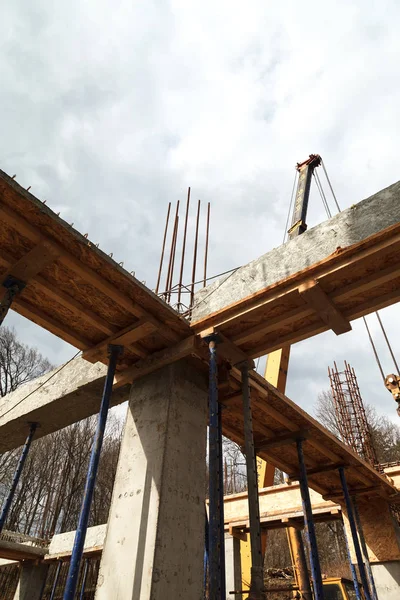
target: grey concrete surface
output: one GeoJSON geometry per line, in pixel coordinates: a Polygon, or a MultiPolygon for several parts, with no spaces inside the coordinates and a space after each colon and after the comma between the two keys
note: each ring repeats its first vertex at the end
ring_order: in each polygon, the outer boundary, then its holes
{"type": "Polygon", "coordinates": [[[207,385],[197,371],[183,361],[162,369],[134,383],[126,419],[96,594],[96,600],[163,600],[167,599],[198,600],[202,597],[205,512],[204,507],[206,483],[205,465],[207,414],[207,385]]]}
{"type": "Polygon", "coordinates": [[[241,574],[240,540],[232,536],[228,533],[225,533],[225,544],[226,588],[226,600],[242,600],[242,594],[231,594],[232,591],[239,591],[242,589],[241,574]]]}
{"type": "MultiPolygon", "coordinates": [[[[48,551],[45,558],[48,560],[61,556],[65,557],[71,554],[75,538],[76,531],[71,531],[58,534],[53,536],[48,551]]],[[[84,554],[95,549],[102,550],[106,533],[106,524],[100,524],[102,525],[93,526],[88,528],[86,534],[84,546],[84,554]]]]}
{"type": "Polygon", "coordinates": [[[387,561],[387,562],[371,564],[371,567],[379,600],[398,600],[400,596],[400,561],[387,561]]]}
{"type": "MultiPolygon", "coordinates": [[[[38,422],[39,426],[35,434],[34,440],[99,412],[100,405],[107,367],[101,363],[92,364],[78,357],[63,368],[58,367],[53,371],[22,386],[15,391],[0,399],[0,453],[13,449],[23,444],[27,435],[30,422],[38,422]]],[[[126,385],[114,391],[111,400],[111,406],[122,403],[128,399],[130,386],[126,385]]]]}
{"type": "Polygon", "coordinates": [[[400,221],[400,181],[387,188],[356,204],[330,219],[310,229],[300,236],[268,252],[259,258],[240,268],[234,273],[216,280],[213,284],[198,291],[195,296],[195,307],[193,311],[193,323],[292,275],[326,258],[339,247],[345,248],[359,242],[376,233],[400,221]]]}
{"type": "Polygon", "coordinates": [[[43,588],[47,577],[48,565],[44,564],[38,564],[38,565],[28,562],[21,563],[20,577],[16,591],[14,596],[14,600],[41,600],[43,588]]]}

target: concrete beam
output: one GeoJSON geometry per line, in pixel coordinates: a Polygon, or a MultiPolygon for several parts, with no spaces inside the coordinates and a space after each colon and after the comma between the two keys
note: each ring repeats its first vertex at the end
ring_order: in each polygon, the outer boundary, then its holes
{"type": "MultiPolygon", "coordinates": [[[[50,561],[64,558],[68,558],[71,554],[74,542],[76,531],[70,531],[53,536],[47,553],[45,557],[45,561],[50,561]]],[[[105,524],[89,527],[87,530],[84,547],[84,554],[85,556],[102,552],[105,538],[107,525],[105,524]]]]}
{"type": "MultiPolygon", "coordinates": [[[[63,368],[59,367],[53,371],[22,386],[15,391],[7,395],[0,400],[0,454],[24,444],[30,422],[38,422],[39,426],[35,434],[34,440],[98,413],[104,384],[107,367],[101,363],[91,364],[81,358],[76,358],[63,368]]],[[[125,385],[113,392],[111,406],[119,404],[128,399],[130,386],[125,385]]]]}
{"type": "Polygon", "coordinates": [[[298,237],[266,253],[259,258],[240,268],[234,273],[216,280],[210,285],[196,292],[192,319],[193,323],[255,294],[261,290],[279,282],[325,259],[335,252],[338,247],[343,249],[360,242],[373,235],[400,222],[400,181],[356,204],[330,219],[310,229],[298,237]]]}

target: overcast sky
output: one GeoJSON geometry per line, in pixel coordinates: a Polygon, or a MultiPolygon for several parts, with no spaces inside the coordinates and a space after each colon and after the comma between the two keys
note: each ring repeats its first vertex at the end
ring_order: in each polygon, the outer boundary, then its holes
{"type": "MultiPolygon", "coordinates": [[[[93,0],[63,2],[14,0],[3,5],[0,26],[0,99],[1,131],[0,167],[41,199],[46,199],[50,207],[120,261],[151,287],[155,285],[167,203],[185,197],[187,186],[192,186],[193,197],[212,204],[209,274],[216,274],[247,262],[282,243],[295,165],[313,152],[322,154],[343,209],[398,180],[400,118],[399,37],[400,5],[396,0],[319,2],[213,1],[170,0],[145,2],[93,0]]],[[[347,359],[356,370],[364,400],[375,405],[380,412],[396,418],[393,399],[383,386],[363,327],[356,321],[353,332],[337,338],[331,331],[293,347],[287,394],[310,412],[319,391],[328,387],[327,366],[347,359]]],[[[72,356],[76,350],[12,312],[5,323],[15,326],[22,340],[36,346],[56,365],[72,356]]],[[[381,311],[396,353],[399,349],[398,306],[381,311]]],[[[309,227],[326,218],[318,194],[311,194],[309,227]]],[[[375,317],[370,317],[372,330],[383,349],[375,317]]],[[[394,371],[387,352],[383,353],[385,372],[394,371]]]]}

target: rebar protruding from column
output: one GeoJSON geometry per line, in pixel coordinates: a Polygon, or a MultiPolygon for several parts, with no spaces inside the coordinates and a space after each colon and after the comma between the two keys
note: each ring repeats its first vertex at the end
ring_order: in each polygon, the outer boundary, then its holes
{"type": "Polygon", "coordinates": [[[63,597],[63,600],[74,600],[78,581],[79,572],[87,530],[92,500],[98,468],[110,401],[118,357],[122,352],[122,346],[116,345],[109,345],[109,362],[95,435],[94,436],[90,459],[81,509],[73,546],[67,580],[63,597]]]}
{"type": "Polygon", "coordinates": [[[9,511],[11,507],[15,492],[19,482],[21,475],[31,444],[33,437],[37,427],[37,423],[30,424],[30,429],[24,445],[13,478],[10,489],[1,511],[0,520],[0,534],[4,527],[9,511]]]}
{"type": "Polygon", "coordinates": [[[179,277],[178,290],[178,298],[177,302],[178,306],[178,312],[180,307],[183,281],[184,264],[185,256],[186,242],[188,221],[190,201],[190,193],[191,191],[189,186],[188,191],[185,218],[183,238],[182,245],[182,251],[180,273],[179,277]]]}
{"type": "Polygon", "coordinates": [[[201,202],[202,201],[198,200],[197,214],[196,221],[195,237],[194,244],[193,264],[192,271],[192,280],[190,296],[190,307],[192,307],[194,302],[194,295],[196,276],[197,253],[198,245],[199,222],[200,216],[200,210],[201,202]]]}
{"type": "Polygon", "coordinates": [[[344,468],[342,466],[338,469],[342,486],[351,533],[354,548],[357,560],[358,567],[365,598],[365,600],[372,600],[369,590],[368,582],[358,537],[355,516],[347,484],[344,468]]]}
{"type": "Polygon", "coordinates": [[[254,443],[251,403],[249,380],[249,364],[246,362],[240,365],[242,381],[243,415],[244,419],[244,432],[248,497],[250,533],[251,559],[251,579],[248,600],[262,600],[264,597],[264,587],[263,564],[261,537],[261,528],[259,507],[258,484],[256,457],[254,443]]]}
{"type": "Polygon", "coordinates": [[[222,600],[222,591],[225,587],[225,572],[221,568],[224,563],[224,558],[222,558],[221,537],[224,528],[223,511],[223,492],[221,488],[221,479],[220,472],[221,464],[220,455],[221,447],[219,436],[220,427],[219,423],[218,378],[217,355],[216,350],[217,336],[214,334],[208,338],[210,356],[209,357],[209,600],[222,600]]]}
{"type": "Polygon", "coordinates": [[[314,600],[324,600],[323,588],[321,571],[316,536],[311,503],[309,492],[307,472],[304,459],[303,446],[303,440],[299,439],[296,441],[299,464],[299,471],[300,475],[299,480],[304,516],[306,540],[308,545],[312,579],[313,583],[314,600]]]}
{"type": "Polygon", "coordinates": [[[204,268],[203,287],[206,287],[207,277],[208,252],[209,240],[210,215],[210,203],[208,203],[207,208],[207,215],[206,230],[205,249],[204,264],[204,268]]]}
{"type": "Polygon", "coordinates": [[[164,258],[166,240],[167,236],[171,206],[171,202],[169,202],[168,207],[165,227],[162,248],[160,262],[159,270],[156,287],[155,289],[155,293],[158,294],[162,271],[164,258]]]}

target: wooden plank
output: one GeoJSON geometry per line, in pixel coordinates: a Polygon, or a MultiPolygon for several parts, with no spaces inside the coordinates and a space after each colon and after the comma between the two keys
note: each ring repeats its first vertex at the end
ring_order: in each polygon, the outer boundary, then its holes
{"type": "Polygon", "coordinates": [[[9,266],[6,273],[2,275],[3,280],[10,275],[26,283],[27,283],[49,264],[57,259],[60,255],[60,251],[51,244],[45,240],[34,247],[15,263],[9,266]]]}
{"type": "Polygon", "coordinates": [[[295,332],[291,332],[288,334],[280,336],[278,340],[272,341],[267,339],[263,341],[258,345],[249,349],[249,355],[254,359],[279,349],[287,344],[293,344],[323,332],[327,331],[329,328],[326,324],[319,326],[316,322],[299,329],[295,332]]]}
{"type": "Polygon", "coordinates": [[[111,325],[103,318],[74,298],[53,285],[47,281],[40,275],[37,275],[33,282],[34,286],[43,291],[46,295],[66,308],[85,322],[95,327],[99,330],[109,335],[118,330],[119,329],[111,325]]]}
{"type": "MultiPolygon", "coordinates": [[[[98,315],[71,296],[70,296],[49,282],[42,275],[37,275],[30,284],[34,286],[45,293],[45,295],[51,298],[75,314],[101,331],[110,335],[119,329],[112,326],[103,318],[98,315]]],[[[3,264],[8,270],[15,260],[7,251],[2,250],[0,257],[0,264],[3,264]]],[[[29,283],[27,288],[29,289],[29,283]]]]}
{"type": "Polygon", "coordinates": [[[304,440],[308,438],[309,434],[308,430],[304,429],[299,429],[296,431],[292,431],[283,433],[260,441],[256,446],[256,453],[258,454],[261,452],[271,448],[275,448],[285,446],[289,444],[294,444],[298,440],[304,440]]]}
{"type": "MultiPolygon", "coordinates": [[[[160,334],[170,341],[176,341],[180,338],[178,334],[162,323],[142,307],[120,291],[95,271],[85,265],[56,243],[50,242],[54,249],[60,253],[60,261],[76,273],[77,273],[86,281],[94,286],[100,291],[113,300],[126,310],[137,317],[146,317],[148,321],[152,321],[156,324],[160,334]]],[[[32,226],[24,219],[13,212],[0,203],[0,216],[8,223],[29,239],[37,243],[42,241],[43,237],[36,228],[32,226]]]]}
{"type": "Polygon", "coordinates": [[[190,336],[175,345],[154,353],[147,358],[139,361],[129,368],[115,376],[114,388],[118,388],[126,384],[134,381],[144,376],[162,368],[192,354],[195,354],[199,344],[197,336],[190,336]]]}
{"type": "Polygon", "coordinates": [[[396,224],[358,243],[343,249],[301,271],[295,273],[287,278],[262,289],[257,292],[192,323],[192,329],[200,331],[213,326],[217,327],[228,322],[232,323],[239,318],[260,308],[296,290],[306,277],[307,281],[312,277],[323,284],[323,279],[358,264],[362,261],[366,261],[395,248],[400,244],[400,225],[396,224]]]}
{"type": "MultiPolygon", "coordinates": [[[[344,461],[330,464],[320,466],[307,470],[307,476],[311,476],[317,474],[323,473],[338,469],[345,466],[344,461]]],[[[297,472],[297,474],[292,474],[288,476],[288,482],[291,483],[299,480],[300,476],[297,472]]]]}
{"type": "Polygon", "coordinates": [[[233,343],[222,333],[218,333],[218,337],[220,338],[220,342],[217,345],[217,354],[222,356],[233,366],[237,365],[241,363],[248,363],[250,369],[253,369],[255,365],[253,360],[249,359],[247,355],[239,348],[233,343]]]}
{"type": "Polygon", "coordinates": [[[248,329],[245,329],[238,334],[232,337],[232,342],[239,345],[249,342],[275,330],[290,323],[311,315],[314,313],[314,310],[309,308],[301,309],[297,308],[284,313],[285,314],[274,319],[267,319],[264,324],[257,325],[248,329]]]}
{"type": "Polygon", "coordinates": [[[106,339],[83,353],[83,358],[91,362],[96,362],[99,360],[99,356],[104,355],[107,351],[108,344],[114,344],[131,347],[135,352],[144,359],[149,353],[133,343],[156,331],[155,323],[149,322],[145,319],[140,319],[135,323],[128,326],[121,330],[116,331],[106,339]]]}
{"type": "Polygon", "coordinates": [[[360,280],[355,281],[343,287],[340,287],[329,294],[332,301],[338,300],[342,301],[354,296],[364,293],[382,285],[400,276],[400,265],[398,266],[391,266],[378,272],[374,272],[369,275],[365,276],[360,280]]]}
{"type": "Polygon", "coordinates": [[[81,350],[85,350],[91,346],[90,340],[80,336],[79,337],[69,329],[43,311],[29,304],[19,296],[16,296],[13,302],[13,309],[25,317],[57,335],[72,345],[81,350]]]}
{"type": "Polygon", "coordinates": [[[351,330],[352,329],[350,323],[341,313],[323,290],[317,280],[311,280],[299,286],[299,293],[308,305],[313,308],[320,318],[325,323],[338,335],[342,334],[351,330]]]}

